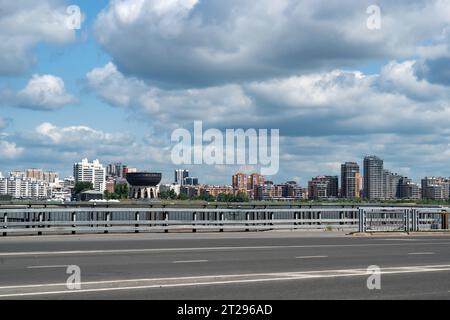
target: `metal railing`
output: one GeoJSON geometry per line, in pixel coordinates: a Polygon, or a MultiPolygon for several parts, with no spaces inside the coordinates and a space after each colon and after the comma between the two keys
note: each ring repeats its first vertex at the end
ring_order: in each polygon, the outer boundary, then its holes
{"type": "Polygon", "coordinates": [[[4,235],[13,234],[74,233],[144,232],[163,231],[167,232],[179,230],[188,231],[207,230],[211,231],[256,230],[297,229],[349,229],[356,230],[358,222],[357,217],[358,209],[332,209],[328,208],[310,209],[217,209],[204,208],[200,209],[165,208],[31,208],[29,209],[0,209],[0,232],[4,235]]]}
{"type": "Polygon", "coordinates": [[[365,208],[359,209],[358,217],[359,223],[359,231],[363,232],[392,231],[414,232],[425,231],[448,231],[449,221],[449,208],[365,208]]]}
{"type": "Polygon", "coordinates": [[[365,207],[355,208],[299,208],[281,209],[275,208],[261,209],[182,208],[94,208],[38,208],[0,209],[0,234],[6,235],[21,234],[65,234],[88,233],[136,232],[205,231],[248,231],[314,229],[346,230],[364,232],[391,231],[402,231],[406,232],[415,231],[448,230],[449,219],[448,208],[365,207]]]}

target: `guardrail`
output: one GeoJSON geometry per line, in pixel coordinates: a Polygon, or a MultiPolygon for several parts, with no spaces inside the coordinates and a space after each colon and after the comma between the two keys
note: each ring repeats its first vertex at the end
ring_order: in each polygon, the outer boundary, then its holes
{"type": "Polygon", "coordinates": [[[372,232],[383,231],[400,231],[409,232],[432,231],[449,231],[449,208],[388,208],[365,208],[363,209],[359,209],[358,217],[359,223],[359,231],[363,232],[374,231],[372,232]]]}
{"type": "Polygon", "coordinates": [[[36,234],[40,235],[54,233],[63,234],[90,233],[137,232],[204,231],[248,231],[312,229],[335,229],[364,232],[391,231],[415,231],[448,230],[449,220],[448,208],[407,208],[403,207],[337,208],[324,208],[293,209],[213,209],[209,208],[195,209],[171,208],[56,208],[0,209],[0,233],[5,236],[15,234],[36,234]]]}
{"type": "Polygon", "coordinates": [[[223,231],[243,230],[312,229],[340,228],[353,229],[357,227],[357,209],[331,209],[327,208],[315,209],[211,209],[207,208],[197,209],[166,208],[53,208],[34,208],[30,209],[0,209],[0,231],[3,235],[14,234],[72,233],[101,232],[142,232],[183,230],[196,232],[198,230],[223,231]]]}

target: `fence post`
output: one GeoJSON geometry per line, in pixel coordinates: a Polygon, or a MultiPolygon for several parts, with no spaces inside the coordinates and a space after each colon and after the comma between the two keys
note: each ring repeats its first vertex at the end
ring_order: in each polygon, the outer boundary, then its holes
{"type": "Polygon", "coordinates": [[[411,214],[411,231],[414,232],[418,231],[417,214],[417,210],[415,209],[411,209],[410,216],[411,214]]]}
{"type": "MultiPolygon", "coordinates": [[[[246,221],[248,222],[250,219],[250,215],[247,211],[246,216],[246,221]]],[[[248,232],[251,230],[247,229],[244,231],[248,232]]],[[[247,222],[246,226],[248,227],[249,225],[247,222]]]]}
{"type": "MultiPolygon", "coordinates": [[[[8,219],[8,215],[5,211],[3,219],[5,224],[4,229],[6,230],[7,228],[8,219]]],[[[7,236],[7,232],[5,231],[3,232],[3,236],[7,236]]]]}
{"type": "MultiPolygon", "coordinates": [[[[222,211],[219,215],[220,217],[220,221],[224,221],[225,217],[223,212],[222,211]]],[[[224,229],[222,229],[224,228],[220,229],[220,232],[224,232],[224,229]]],[[[223,223],[220,225],[223,227],[224,226],[223,223]]]]}
{"type": "Polygon", "coordinates": [[[442,211],[442,230],[448,230],[449,228],[449,215],[448,211],[444,211],[443,213],[442,211]]]}
{"type": "Polygon", "coordinates": [[[359,208],[358,210],[359,216],[358,214],[359,222],[359,231],[360,233],[364,233],[367,231],[366,218],[366,214],[365,209],[359,208]]]}
{"type": "Polygon", "coordinates": [[[409,209],[405,209],[404,211],[405,227],[405,232],[409,233],[410,231],[410,211],[409,209]]]}
{"type": "MultiPolygon", "coordinates": [[[[28,211],[25,215],[26,219],[25,217],[26,222],[29,222],[27,223],[31,222],[30,220],[31,218],[29,217],[31,217],[29,212],[28,211]]],[[[30,228],[30,226],[28,223],[25,227],[26,229],[30,228]]]]}
{"type": "Polygon", "coordinates": [[[194,227],[193,229],[193,233],[196,233],[197,231],[197,229],[195,229],[195,223],[197,220],[197,213],[195,212],[193,212],[193,220],[194,224],[193,222],[194,227]]]}
{"type": "MultiPolygon", "coordinates": [[[[272,212],[270,214],[270,219],[272,222],[270,225],[272,226],[276,226],[275,225],[273,221],[275,220],[275,214],[276,213],[272,212]]],[[[272,230],[274,230],[273,228],[272,230]]]]}
{"type": "MultiPolygon", "coordinates": [[[[43,213],[41,212],[39,212],[38,217],[39,222],[42,223],[43,221],[43,213]]],[[[38,234],[40,236],[42,235],[42,231],[39,231],[38,234]]],[[[42,228],[43,227],[40,223],[38,227],[38,228],[42,228]]]]}
{"type": "MultiPolygon", "coordinates": [[[[138,222],[140,221],[140,214],[141,213],[137,212],[135,214],[135,221],[138,222]]],[[[135,232],[135,233],[139,233],[139,230],[137,228],[139,228],[139,224],[136,224],[135,227],[136,228],[135,232]]],[[[152,215],[150,211],[150,221],[151,219],[151,215],[152,215]]]]}
{"type": "MultiPolygon", "coordinates": [[[[48,212],[48,216],[47,221],[49,222],[53,221],[51,219],[52,215],[51,212],[48,212]]],[[[51,228],[51,225],[46,226],[49,228],[51,228]]]]}
{"type": "MultiPolygon", "coordinates": [[[[76,212],[72,212],[72,216],[71,219],[74,224],[73,223],[72,228],[76,228],[76,224],[75,224],[77,220],[77,216],[76,212]]],[[[75,235],[76,233],[76,231],[74,230],[72,230],[72,234],[75,235]]]]}
{"type": "MultiPolygon", "coordinates": [[[[106,220],[108,223],[111,219],[111,216],[110,218],[111,213],[110,212],[106,212],[106,220]]],[[[106,228],[104,232],[106,234],[110,233],[109,232],[108,229],[110,226],[107,222],[106,227],[106,228]]]]}
{"type": "MultiPolygon", "coordinates": [[[[164,219],[167,223],[169,220],[169,214],[168,212],[164,212],[164,219]]],[[[167,229],[166,228],[164,232],[167,233],[170,231],[167,229]]],[[[168,227],[168,224],[165,224],[166,227],[168,227]]]]}

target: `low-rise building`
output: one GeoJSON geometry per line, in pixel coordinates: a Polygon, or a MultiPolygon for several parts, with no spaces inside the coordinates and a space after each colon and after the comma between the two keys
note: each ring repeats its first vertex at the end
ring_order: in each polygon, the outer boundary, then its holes
{"type": "Polygon", "coordinates": [[[339,194],[338,180],[338,176],[319,176],[314,178],[308,183],[309,197],[311,199],[317,200],[324,199],[337,198],[339,194]]]}
{"type": "Polygon", "coordinates": [[[426,199],[439,200],[449,199],[450,195],[450,179],[442,177],[425,177],[422,181],[422,198],[426,199]]]}
{"type": "Polygon", "coordinates": [[[235,194],[234,190],[232,186],[203,186],[200,190],[200,195],[203,196],[211,196],[216,198],[217,197],[222,194],[233,195],[235,194]]]}

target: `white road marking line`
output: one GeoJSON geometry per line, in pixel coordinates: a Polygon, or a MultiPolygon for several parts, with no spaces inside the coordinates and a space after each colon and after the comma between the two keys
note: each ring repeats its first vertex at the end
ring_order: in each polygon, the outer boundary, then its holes
{"type": "Polygon", "coordinates": [[[433,255],[436,253],[432,252],[416,252],[412,253],[408,253],[408,255],[433,255]]]}
{"type": "MultiPolygon", "coordinates": [[[[169,284],[160,284],[124,287],[100,288],[60,291],[32,292],[22,293],[0,294],[0,298],[14,297],[35,296],[63,294],[85,293],[94,292],[120,291],[133,290],[139,290],[157,288],[186,287],[198,286],[221,285],[245,283],[271,282],[276,281],[286,281],[311,279],[347,277],[367,276],[366,269],[346,269],[342,270],[333,270],[283,273],[259,274],[267,278],[215,281],[179,283],[169,284]],[[267,277],[274,276],[274,278],[267,277]]],[[[383,268],[381,274],[386,275],[390,274],[419,273],[446,271],[450,271],[450,265],[436,265],[434,266],[421,266],[403,267],[383,268]]],[[[223,277],[233,278],[234,277],[242,277],[245,275],[224,275],[222,276],[210,276],[196,277],[174,278],[167,278],[168,280],[185,279],[211,279],[223,277]]],[[[139,282],[146,281],[146,279],[140,279],[138,280],[112,281],[96,282],[91,282],[83,283],[84,287],[89,284],[101,283],[105,284],[114,283],[139,282]]],[[[27,288],[39,286],[44,287],[67,285],[65,284],[59,284],[55,285],[49,284],[28,286],[16,287],[0,287],[0,289],[9,288],[27,288]]],[[[161,281],[164,279],[147,279],[147,281],[161,281]]],[[[248,276],[258,276],[256,273],[248,276]]]]}
{"type": "Polygon", "coordinates": [[[328,258],[328,256],[298,256],[300,257],[296,257],[296,259],[317,259],[328,258]]]}
{"type": "Polygon", "coordinates": [[[241,251],[246,250],[256,250],[279,249],[290,249],[313,248],[323,248],[356,247],[364,247],[409,246],[442,245],[450,245],[450,240],[449,242],[431,243],[423,242],[425,243],[398,243],[386,244],[374,243],[364,244],[342,245],[303,245],[281,246],[259,246],[237,247],[211,247],[189,248],[169,248],[147,249],[126,249],[104,250],[89,250],[67,251],[47,251],[25,252],[8,252],[0,253],[0,257],[31,256],[38,256],[45,255],[49,256],[56,255],[72,255],[95,254],[112,254],[143,253],[177,252],[189,251],[193,252],[198,251],[218,251],[237,250],[241,251]]]}
{"type": "Polygon", "coordinates": [[[171,263],[176,264],[192,263],[204,263],[209,261],[207,260],[187,260],[185,261],[175,261],[171,263]]]}
{"type": "MultiPolygon", "coordinates": [[[[375,239],[373,240],[382,241],[421,241],[418,239],[390,239],[382,238],[380,239],[375,239]]],[[[442,241],[441,239],[439,240],[427,239],[427,241],[442,241]]]]}
{"type": "Polygon", "coordinates": [[[51,265],[47,266],[28,266],[27,269],[38,269],[55,268],[66,268],[69,266],[67,265],[51,265]]]}
{"type": "MultiPolygon", "coordinates": [[[[139,279],[117,280],[83,282],[84,285],[96,285],[107,284],[122,283],[133,282],[156,281],[185,280],[199,279],[218,278],[259,276],[276,275],[292,275],[317,273],[344,272],[367,272],[367,269],[344,269],[342,270],[319,270],[317,271],[313,270],[297,272],[266,273],[242,274],[211,275],[203,276],[174,277],[167,278],[149,278],[139,279]]],[[[402,271],[407,270],[434,270],[437,268],[444,270],[450,270],[450,265],[426,265],[422,266],[389,267],[383,268],[385,270],[398,270],[402,271]]],[[[33,288],[55,286],[66,286],[66,283],[53,283],[51,284],[23,285],[21,286],[0,286],[0,290],[5,289],[28,288],[33,288]]]]}

